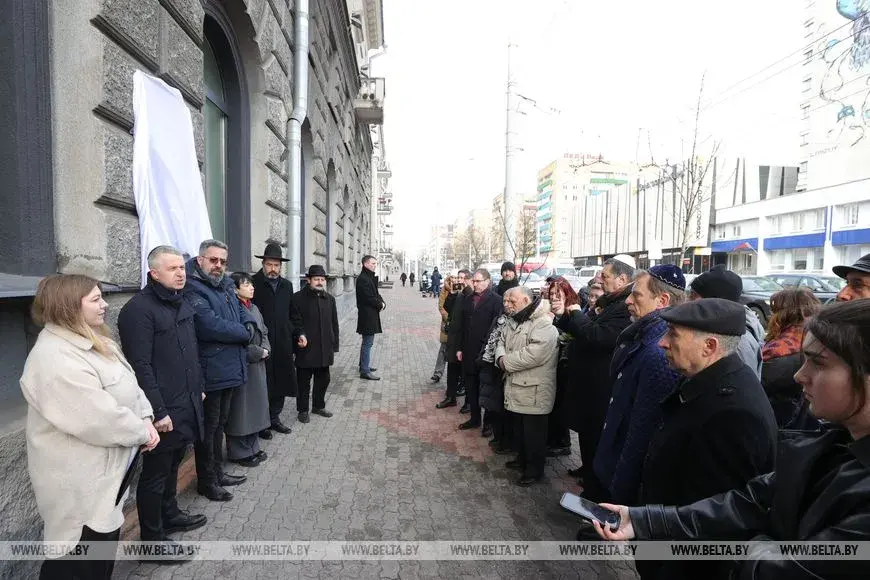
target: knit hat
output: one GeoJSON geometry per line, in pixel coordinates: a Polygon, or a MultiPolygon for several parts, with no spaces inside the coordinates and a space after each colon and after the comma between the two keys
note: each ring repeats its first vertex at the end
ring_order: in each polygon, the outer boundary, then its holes
{"type": "Polygon", "coordinates": [[[666,284],[681,291],[685,291],[685,279],[682,270],[676,266],[671,264],[665,264],[652,267],[647,271],[649,275],[666,284]]]}
{"type": "Polygon", "coordinates": [[[500,272],[503,274],[506,271],[511,271],[515,273],[516,273],[516,267],[514,263],[509,261],[506,261],[502,264],[500,272]]]}
{"type": "Polygon", "coordinates": [[[709,271],[702,274],[693,280],[690,286],[693,291],[703,298],[721,298],[734,302],[738,302],[743,290],[742,280],[739,275],[725,268],[725,266],[720,264],[714,267],[709,271]]]}

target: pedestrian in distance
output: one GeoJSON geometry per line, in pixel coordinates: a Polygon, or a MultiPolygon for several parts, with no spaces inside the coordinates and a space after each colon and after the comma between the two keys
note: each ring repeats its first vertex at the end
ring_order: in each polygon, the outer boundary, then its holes
{"type": "Polygon", "coordinates": [[[259,308],[268,329],[269,342],[272,348],[266,362],[270,417],[270,428],[260,432],[261,438],[272,439],[272,431],[283,434],[289,434],[293,430],[282,422],[281,417],[287,397],[295,397],[297,393],[297,381],[294,363],[294,351],[296,347],[304,348],[308,341],[302,330],[298,313],[291,309],[291,298],[294,292],[292,283],[281,275],[282,264],[289,261],[283,257],[280,245],[271,243],[266,246],[262,255],[256,257],[262,260],[262,268],[253,276],[254,290],[253,303],[259,308]]]}
{"type": "MultiPolygon", "coordinates": [[[[403,287],[405,287],[406,283],[406,281],[408,277],[405,272],[402,272],[400,276],[400,280],[402,284],[403,287]]],[[[413,280],[411,283],[413,284],[413,280]]]]}
{"type": "MultiPolygon", "coordinates": [[[[123,507],[129,482],[125,475],[138,450],[152,452],[161,440],[153,424],[153,411],[121,349],[112,341],[105,320],[107,306],[96,280],[81,275],[54,275],[41,280],[33,304],[33,322],[43,327],[25,363],[19,386],[28,405],[26,431],[27,467],[38,511],[43,521],[43,540],[49,542],[69,542],[71,552],[77,544],[95,542],[117,543],[124,520],[123,507]]],[[[114,566],[113,548],[104,559],[75,559],[50,553],[42,565],[39,577],[43,580],[62,578],[110,579],[114,566]]]]}
{"type": "Polygon", "coordinates": [[[306,276],[309,283],[293,296],[292,303],[294,308],[298,313],[308,341],[306,346],[297,350],[296,357],[297,379],[299,391],[297,398],[297,406],[298,420],[302,423],[309,423],[309,412],[325,418],[331,417],[332,413],[326,410],[325,395],[330,382],[330,368],[333,364],[335,355],[339,350],[339,323],[335,298],[326,290],[327,274],[322,265],[311,265],[306,276]],[[313,379],[313,404],[311,403],[312,381],[313,379]]]}
{"type": "Polygon", "coordinates": [[[362,260],[362,270],[356,281],[356,300],[358,312],[357,333],[361,335],[361,343],[359,361],[360,378],[367,380],[377,381],[381,378],[375,374],[376,369],[371,366],[371,354],[375,335],[383,332],[380,319],[380,312],[386,308],[386,303],[378,290],[378,281],[375,273],[377,261],[372,255],[365,255],[362,260]]]}
{"type": "Polygon", "coordinates": [[[433,270],[430,280],[430,289],[432,296],[436,298],[439,296],[441,288],[442,276],[436,266],[433,270]]]}
{"type": "MultiPolygon", "coordinates": [[[[860,542],[870,540],[870,403],[870,308],[860,302],[845,301],[825,306],[805,323],[802,350],[805,360],[795,377],[808,399],[811,413],[827,423],[819,432],[794,432],[780,441],[775,468],[773,464],[744,484],[731,486],[692,501],[638,507],[604,504],[605,508],[620,512],[620,527],[614,531],[595,525],[598,535],[609,540],[663,540],[692,541],[701,540],[777,542],[860,542]]],[[[782,558],[778,547],[758,546],[743,560],[722,563],[733,578],[769,578],[774,580],[855,578],[870,578],[870,560],[847,558],[801,559],[782,558]]],[[[684,457],[707,462],[716,458],[696,454],[684,457]]],[[[723,438],[721,451],[732,446],[723,438]]]]}
{"type": "Polygon", "coordinates": [[[231,275],[239,301],[255,320],[254,338],[247,347],[247,359],[248,367],[247,382],[242,388],[234,389],[230,406],[230,415],[225,429],[227,438],[227,454],[229,461],[245,467],[256,467],[268,458],[266,452],[260,449],[259,433],[270,426],[266,362],[270,355],[272,348],[268,338],[268,329],[258,308],[252,301],[255,291],[251,276],[244,272],[236,272],[231,275]]]}
{"type": "Polygon", "coordinates": [[[415,283],[416,277],[415,273],[412,272],[409,276],[408,279],[410,287],[412,287],[413,288],[415,283]]]}
{"type": "Polygon", "coordinates": [[[241,387],[246,383],[248,370],[247,347],[254,339],[256,327],[255,320],[237,298],[233,281],[226,274],[228,247],[221,241],[210,239],[201,243],[198,255],[187,262],[184,298],[195,312],[194,321],[206,397],[204,401],[204,438],[195,444],[195,452],[198,492],[213,501],[231,501],[232,495],[224,487],[239,485],[248,479],[243,475],[225,474],[223,467],[223,452],[225,428],[229,419],[233,390],[241,387]]]}
{"type": "MultiPolygon", "coordinates": [[[[160,443],[152,452],[143,455],[136,496],[140,535],[142,541],[169,542],[169,534],[196,529],[207,523],[204,515],[192,515],[180,509],[176,497],[178,470],[189,444],[200,442],[204,437],[203,383],[194,318],[196,313],[182,295],[187,280],[183,253],[172,246],[158,246],[149,252],[147,285],[123,306],[118,317],[118,328],[122,349],[154,411],[155,427],[161,435],[160,443]]],[[[178,557],[179,550],[166,549],[165,563],[186,561],[190,557],[178,557]]]]}

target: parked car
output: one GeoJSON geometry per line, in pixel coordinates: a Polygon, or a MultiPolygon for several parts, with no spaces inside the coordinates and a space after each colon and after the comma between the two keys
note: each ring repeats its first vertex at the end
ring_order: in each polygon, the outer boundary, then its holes
{"type": "Polygon", "coordinates": [[[836,298],[839,289],[831,284],[822,277],[808,275],[794,274],[771,274],[767,277],[786,287],[804,287],[810,289],[819,300],[820,302],[825,303],[836,298]]]}
{"type": "Polygon", "coordinates": [[[574,275],[566,275],[562,277],[570,284],[570,285],[574,291],[579,293],[581,288],[585,285],[580,278],[574,275]]]}
{"type": "Polygon", "coordinates": [[[588,285],[589,281],[593,279],[597,273],[603,269],[602,266],[584,266],[579,271],[578,277],[582,285],[588,285]]]}
{"type": "Polygon", "coordinates": [[[742,276],[743,288],[743,292],[740,298],[741,303],[749,307],[757,315],[763,326],[766,326],[771,313],[770,306],[770,299],[771,295],[783,289],[783,286],[768,277],[760,276],[742,276]]]}
{"type": "Polygon", "coordinates": [[[542,288],[547,278],[545,278],[536,273],[532,272],[527,274],[521,274],[519,276],[521,284],[532,289],[535,296],[539,296],[542,288]]]}
{"type": "Polygon", "coordinates": [[[838,292],[844,289],[847,283],[846,280],[836,276],[817,276],[818,279],[826,283],[833,288],[838,292]]]}

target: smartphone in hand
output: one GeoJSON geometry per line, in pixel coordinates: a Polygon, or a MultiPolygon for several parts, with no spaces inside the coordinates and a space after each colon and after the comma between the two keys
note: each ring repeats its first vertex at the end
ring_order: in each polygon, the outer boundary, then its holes
{"type": "Polygon", "coordinates": [[[620,515],[616,512],[608,510],[595,503],[574,494],[567,492],[563,494],[559,504],[564,508],[574,513],[591,522],[596,521],[600,524],[609,526],[614,531],[618,529],[620,525],[620,515]]]}

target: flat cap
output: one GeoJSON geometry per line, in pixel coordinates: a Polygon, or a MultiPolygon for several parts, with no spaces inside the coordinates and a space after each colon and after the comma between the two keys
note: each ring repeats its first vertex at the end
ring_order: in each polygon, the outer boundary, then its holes
{"type": "Polygon", "coordinates": [[[746,318],[744,305],[720,298],[704,298],[680,305],[662,312],[661,318],[669,323],[715,334],[735,336],[742,336],[746,330],[746,318]]]}

